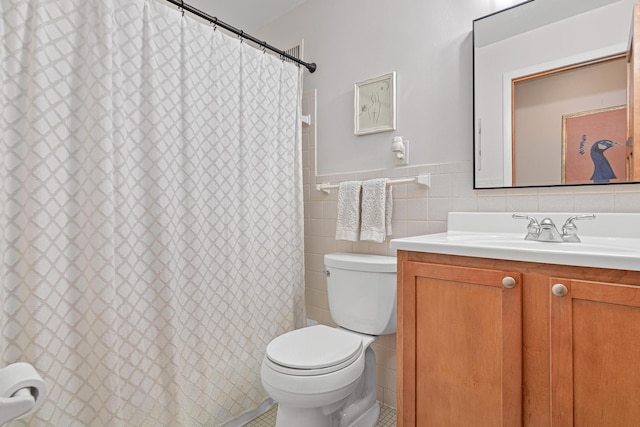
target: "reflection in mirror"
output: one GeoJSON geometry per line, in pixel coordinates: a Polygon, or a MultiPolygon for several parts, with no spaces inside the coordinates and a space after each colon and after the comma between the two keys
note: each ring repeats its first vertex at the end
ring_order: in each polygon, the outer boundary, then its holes
{"type": "Polygon", "coordinates": [[[626,57],[619,55],[615,57],[516,79],[512,81],[513,104],[512,113],[512,169],[514,186],[529,186],[621,182],[625,180],[626,101],[626,57]],[[590,149],[601,140],[614,141],[606,153],[590,149]],[[609,112],[614,107],[618,113],[609,112]]]}
{"type": "Polygon", "coordinates": [[[627,144],[627,102],[629,90],[629,65],[628,56],[633,0],[535,0],[474,21],[474,188],[484,188],[562,185],[625,182],[629,179],[629,151],[627,144]]]}

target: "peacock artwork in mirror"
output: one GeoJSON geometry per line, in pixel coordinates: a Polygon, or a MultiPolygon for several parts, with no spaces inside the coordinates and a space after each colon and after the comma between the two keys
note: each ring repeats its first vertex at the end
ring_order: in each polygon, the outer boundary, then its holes
{"type": "Polygon", "coordinates": [[[634,19],[635,9],[634,0],[531,0],[473,21],[474,106],[474,188],[529,187],[640,182],[640,147],[640,137],[634,138],[634,132],[640,132],[640,123],[635,127],[637,112],[633,101],[640,102],[640,67],[640,54],[634,54],[634,19]]]}

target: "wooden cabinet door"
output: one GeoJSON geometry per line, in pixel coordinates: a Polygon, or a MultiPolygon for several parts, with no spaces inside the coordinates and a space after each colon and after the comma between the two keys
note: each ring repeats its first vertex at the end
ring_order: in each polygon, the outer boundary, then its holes
{"type": "Polygon", "coordinates": [[[517,426],[522,424],[522,347],[522,283],[520,273],[406,261],[402,263],[399,294],[398,342],[399,374],[398,425],[404,427],[517,426]],[[505,282],[510,288],[503,286],[503,278],[505,282]]]}
{"type": "Polygon", "coordinates": [[[550,279],[551,390],[551,414],[553,427],[572,426],[612,426],[619,427],[640,425],[640,287],[578,280],[550,279]]]}

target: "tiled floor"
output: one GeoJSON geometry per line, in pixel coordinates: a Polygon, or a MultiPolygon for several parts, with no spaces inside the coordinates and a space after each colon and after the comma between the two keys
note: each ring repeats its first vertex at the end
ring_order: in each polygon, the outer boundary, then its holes
{"type": "MultiPolygon", "coordinates": [[[[247,423],[244,427],[274,427],[276,421],[277,405],[274,405],[271,409],[257,418],[247,423]]],[[[381,405],[381,412],[376,427],[396,427],[396,410],[387,406],[381,405]]]]}
{"type": "Polygon", "coordinates": [[[390,407],[381,404],[381,410],[380,415],[377,422],[376,427],[396,427],[396,410],[390,407]]]}

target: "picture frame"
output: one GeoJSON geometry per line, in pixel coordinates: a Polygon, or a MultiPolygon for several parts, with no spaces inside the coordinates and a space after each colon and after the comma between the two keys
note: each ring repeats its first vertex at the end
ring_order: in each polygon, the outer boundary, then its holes
{"type": "Polygon", "coordinates": [[[626,141],[627,109],[625,105],[611,107],[563,115],[562,120],[562,184],[597,184],[626,181],[626,141]]]}
{"type": "Polygon", "coordinates": [[[384,75],[359,82],[354,84],[354,135],[363,135],[381,132],[392,131],[396,129],[396,73],[392,72],[384,75]]]}

